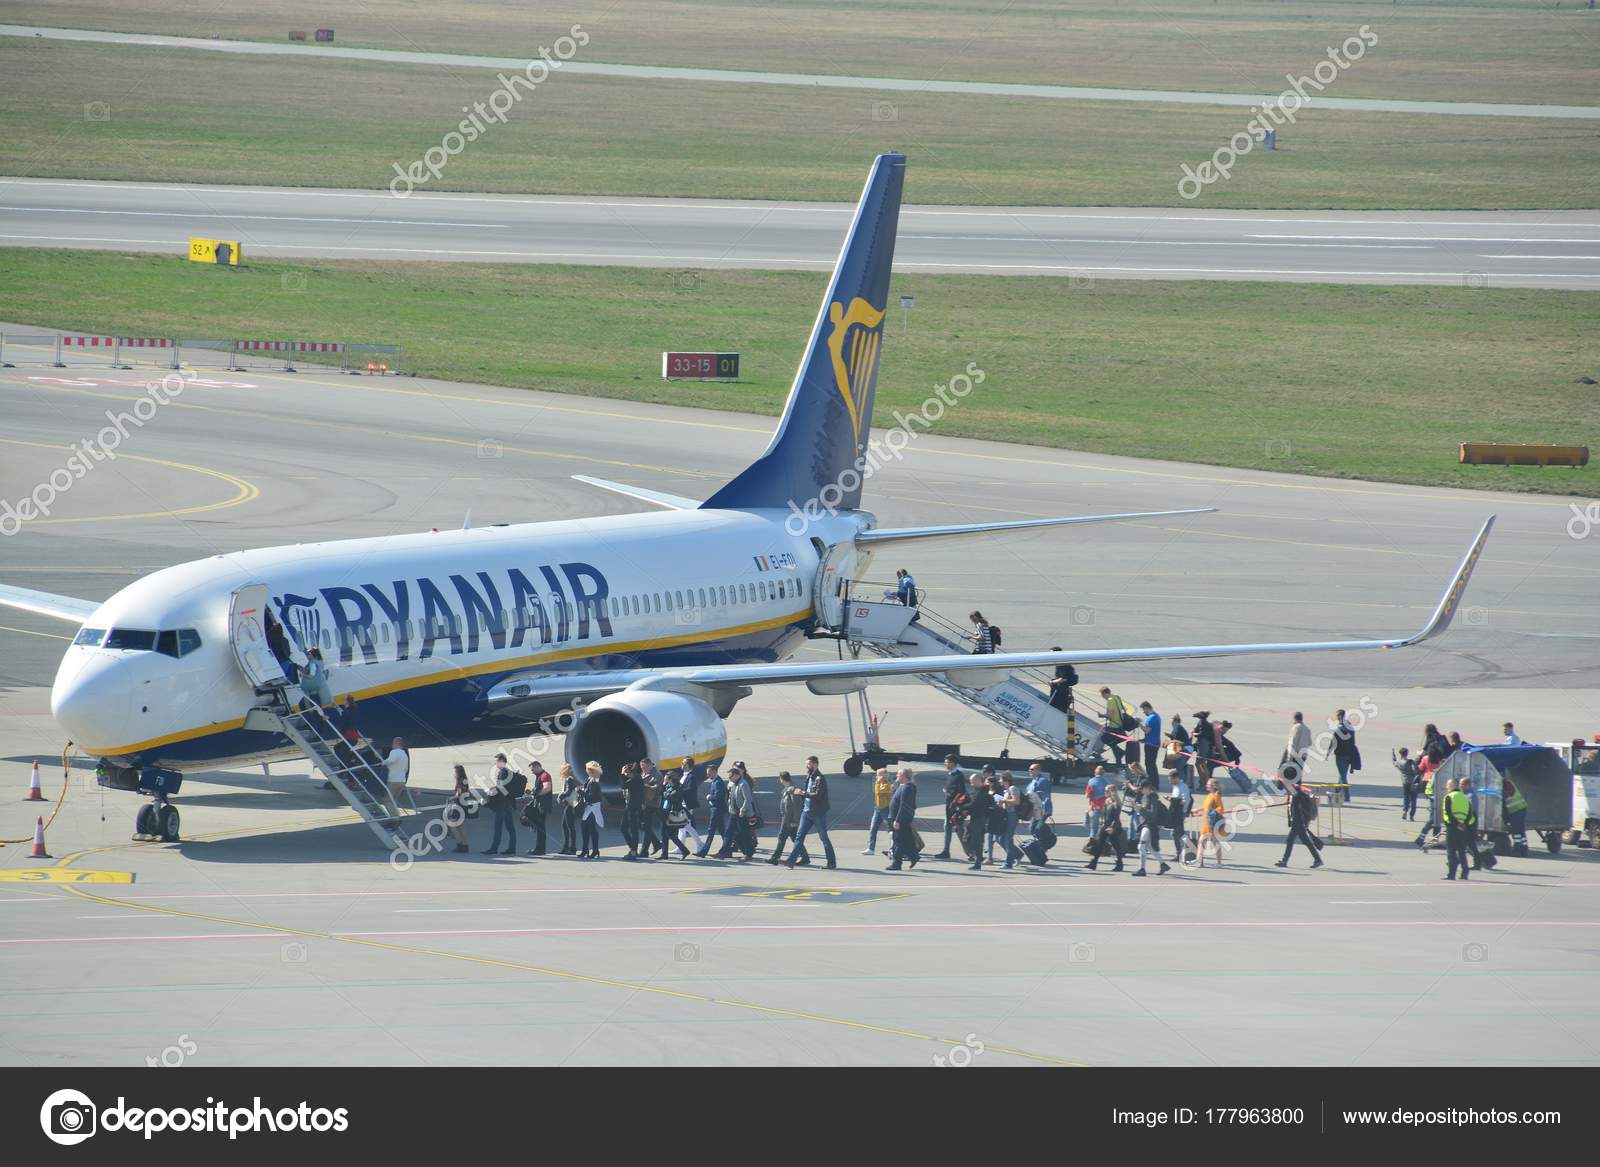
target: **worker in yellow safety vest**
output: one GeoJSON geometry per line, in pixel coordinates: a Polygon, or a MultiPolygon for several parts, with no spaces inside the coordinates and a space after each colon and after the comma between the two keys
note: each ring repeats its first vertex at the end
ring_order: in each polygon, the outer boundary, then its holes
{"type": "Polygon", "coordinates": [[[1448,783],[1443,802],[1443,816],[1446,830],[1448,873],[1446,879],[1455,880],[1458,863],[1462,881],[1468,879],[1470,870],[1469,847],[1471,832],[1477,821],[1472,799],[1468,794],[1459,789],[1456,780],[1452,779],[1448,783]]]}
{"type": "Polygon", "coordinates": [[[1503,781],[1502,797],[1506,829],[1510,837],[1514,852],[1517,856],[1526,856],[1528,850],[1526,832],[1527,800],[1512,780],[1508,778],[1503,781]]]}

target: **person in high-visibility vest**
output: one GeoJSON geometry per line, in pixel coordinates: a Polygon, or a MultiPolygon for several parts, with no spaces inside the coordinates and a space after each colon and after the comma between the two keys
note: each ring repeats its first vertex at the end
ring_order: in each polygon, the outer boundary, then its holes
{"type": "Polygon", "coordinates": [[[1515,855],[1526,856],[1528,849],[1525,825],[1528,805],[1527,799],[1520,791],[1512,780],[1505,778],[1502,783],[1503,808],[1507,831],[1510,836],[1515,855]]]}
{"type": "Polygon", "coordinates": [[[1457,780],[1451,779],[1443,800],[1443,815],[1446,829],[1448,873],[1446,879],[1455,881],[1457,864],[1459,868],[1461,880],[1468,880],[1470,869],[1470,857],[1469,846],[1471,832],[1476,823],[1476,814],[1471,797],[1458,788],[1457,780]]]}

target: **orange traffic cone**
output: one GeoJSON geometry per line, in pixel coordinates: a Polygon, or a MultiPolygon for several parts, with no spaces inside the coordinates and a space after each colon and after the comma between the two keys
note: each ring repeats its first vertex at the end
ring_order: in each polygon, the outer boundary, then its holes
{"type": "Polygon", "coordinates": [[[36,760],[33,765],[29,792],[25,801],[44,801],[41,788],[39,766],[36,760]]]}
{"type": "Polygon", "coordinates": [[[51,858],[45,847],[44,828],[42,816],[37,819],[31,858],[51,858]]]}

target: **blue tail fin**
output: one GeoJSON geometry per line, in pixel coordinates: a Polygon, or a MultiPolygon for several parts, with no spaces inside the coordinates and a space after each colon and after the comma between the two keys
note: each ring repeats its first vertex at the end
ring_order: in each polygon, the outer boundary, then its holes
{"type": "Polygon", "coordinates": [[[856,509],[861,497],[861,465],[869,435],[904,175],[905,155],[885,153],[877,158],[863,192],[779,424],[768,448],[757,460],[702,505],[708,509],[805,508],[808,501],[819,499],[833,509],[856,509]]]}

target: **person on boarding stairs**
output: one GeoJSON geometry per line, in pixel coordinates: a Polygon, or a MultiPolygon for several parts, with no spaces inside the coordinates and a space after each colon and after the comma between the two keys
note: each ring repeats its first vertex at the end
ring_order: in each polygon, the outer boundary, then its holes
{"type": "Polygon", "coordinates": [[[973,652],[977,654],[993,654],[997,644],[994,628],[980,611],[974,610],[969,615],[969,619],[974,626],[974,631],[965,635],[965,639],[973,641],[975,645],[973,652]]]}

